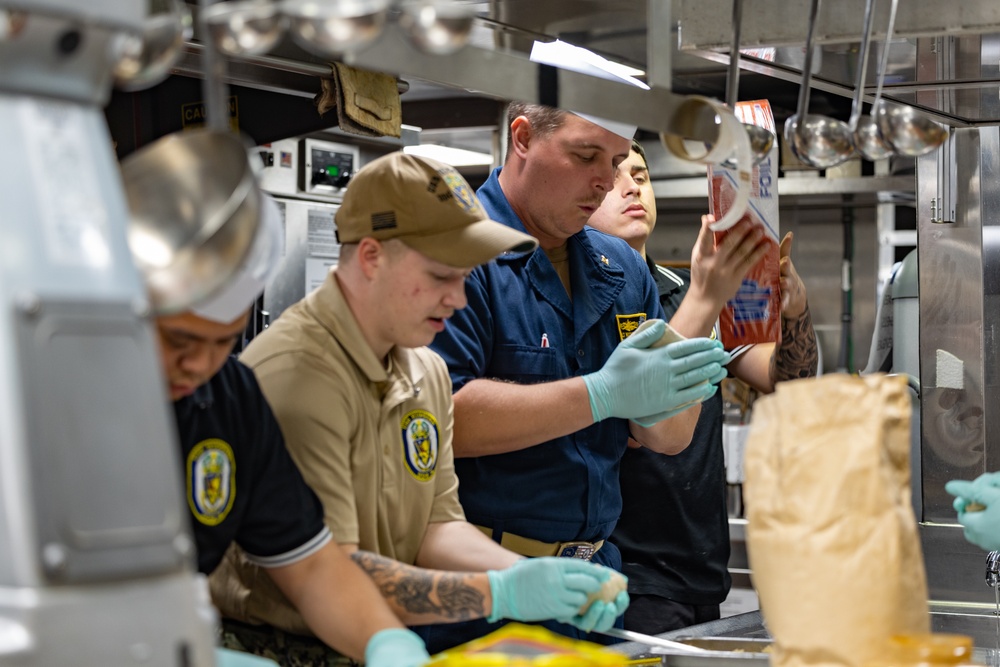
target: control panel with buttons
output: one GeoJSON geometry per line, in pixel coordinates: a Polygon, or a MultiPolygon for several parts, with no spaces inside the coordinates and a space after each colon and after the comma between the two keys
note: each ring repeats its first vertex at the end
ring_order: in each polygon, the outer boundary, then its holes
{"type": "Polygon", "coordinates": [[[299,155],[305,162],[301,171],[301,175],[305,182],[301,184],[301,189],[308,193],[341,196],[358,167],[359,161],[359,149],[355,146],[312,139],[304,139],[299,155]]]}

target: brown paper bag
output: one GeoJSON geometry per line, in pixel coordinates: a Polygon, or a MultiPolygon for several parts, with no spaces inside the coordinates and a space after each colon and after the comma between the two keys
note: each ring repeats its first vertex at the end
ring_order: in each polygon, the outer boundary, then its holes
{"type": "Polygon", "coordinates": [[[746,448],[744,496],[747,510],[747,547],[752,576],[766,625],[774,639],[772,663],[776,667],[800,667],[804,665],[847,665],[859,667],[878,656],[892,634],[929,632],[926,576],[910,498],[910,399],[904,377],[831,375],[779,384],[776,393],[756,401],[746,448]]]}

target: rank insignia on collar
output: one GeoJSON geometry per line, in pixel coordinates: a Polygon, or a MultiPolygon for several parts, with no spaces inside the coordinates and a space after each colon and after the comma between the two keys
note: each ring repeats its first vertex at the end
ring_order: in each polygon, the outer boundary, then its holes
{"type": "Polygon", "coordinates": [[[620,342],[630,336],[647,318],[646,313],[636,313],[638,314],[616,315],[616,319],[619,337],[620,342]]]}
{"type": "Polygon", "coordinates": [[[600,257],[601,262],[606,265],[610,266],[610,263],[608,259],[603,253],[600,257]]]}

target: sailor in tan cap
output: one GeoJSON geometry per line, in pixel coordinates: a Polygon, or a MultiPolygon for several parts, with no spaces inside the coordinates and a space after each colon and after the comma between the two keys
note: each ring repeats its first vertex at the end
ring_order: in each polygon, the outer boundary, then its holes
{"type": "MultiPolygon", "coordinates": [[[[556,619],[585,629],[608,628],[628,604],[624,591],[614,601],[597,601],[581,614],[585,602],[612,574],[608,568],[576,559],[552,558],[525,559],[490,540],[464,518],[453,464],[451,380],[443,360],[425,347],[446,325],[452,314],[466,305],[465,280],[472,268],[506,252],[532,252],[538,243],[530,236],[490,220],[469,185],[453,168],[432,160],[395,153],[371,162],[352,179],[336,217],[341,261],[322,286],[291,307],[250,344],[240,360],[253,368],[285,434],[288,448],[306,480],[322,498],[326,521],[337,543],[369,572],[400,618],[410,626],[481,618],[531,621],[556,619]]],[[[227,635],[243,645],[299,642],[309,631],[302,618],[269,580],[233,551],[213,578],[213,595],[226,617],[227,635]]]]}

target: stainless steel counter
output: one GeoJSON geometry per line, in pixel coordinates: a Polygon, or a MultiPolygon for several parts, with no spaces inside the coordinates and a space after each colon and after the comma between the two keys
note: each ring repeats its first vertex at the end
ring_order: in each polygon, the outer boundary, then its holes
{"type": "Polygon", "coordinates": [[[754,611],[658,635],[660,637],[707,649],[705,652],[691,653],[652,648],[632,641],[612,646],[608,649],[634,658],[662,655],[662,664],[677,667],[716,667],[722,665],[738,665],[748,667],[768,664],[768,655],[760,651],[771,643],[771,638],[766,629],[760,611],[754,611]]]}
{"type": "MultiPolygon", "coordinates": [[[[661,664],[676,667],[717,667],[721,665],[745,667],[756,667],[769,664],[768,655],[765,651],[772,641],[759,610],[658,635],[663,638],[706,649],[706,652],[690,653],[653,648],[632,642],[614,645],[608,649],[634,658],[662,656],[661,664]]],[[[996,610],[982,605],[932,602],[930,606],[931,628],[933,632],[965,634],[973,637],[975,662],[996,666],[1000,652],[1000,635],[996,610]]]]}

